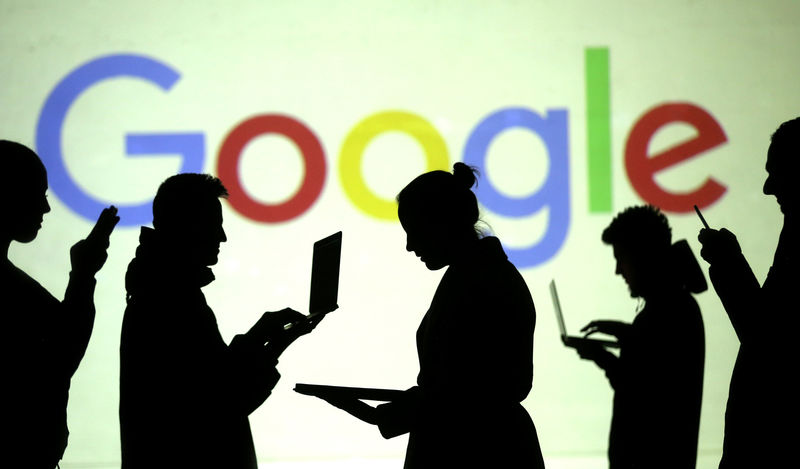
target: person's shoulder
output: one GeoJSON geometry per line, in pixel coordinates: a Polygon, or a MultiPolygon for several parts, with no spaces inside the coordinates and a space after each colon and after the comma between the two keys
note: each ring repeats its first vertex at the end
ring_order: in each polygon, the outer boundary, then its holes
{"type": "Polygon", "coordinates": [[[687,332],[694,330],[700,333],[704,328],[702,315],[698,303],[688,291],[682,290],[670,295],[663,296],[656,300],[646,302],[645,306],[633,321],[634,329],[651,334],[659,334],[678,329],[687,332]]]}
{"type": "Polygon", "coordinates": [[[50,292],[37,281],[25,272],[9,262],[4,264],[0,270],[0,296],[6,301],[20,300],[24,303],[58,303],[58,301],[50,292]]]}
{"type": "Polygon", "coordinates": [[[480,238],[463,261],[458,264],[458,270],[475,276],[482,277],[507,273],[516,270],[515,266],[510,262],[499,239],[492,236],[480,238]]]}

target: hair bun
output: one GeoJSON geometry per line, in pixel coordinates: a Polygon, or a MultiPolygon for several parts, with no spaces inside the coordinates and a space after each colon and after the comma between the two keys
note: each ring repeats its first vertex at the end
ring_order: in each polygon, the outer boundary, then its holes
{"type": "Polygon", "coordinates": [[[477,183],[477,174],[479,174],[477,168],[469,166],[462,162],[458,162],[453,165],[453,175],[457,185],[468,190],[477,183]]]}

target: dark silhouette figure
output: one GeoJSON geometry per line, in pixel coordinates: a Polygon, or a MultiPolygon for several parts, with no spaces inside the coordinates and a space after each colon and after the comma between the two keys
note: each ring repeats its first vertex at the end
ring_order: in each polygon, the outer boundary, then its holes
{"type": "Polygon", "coordinates": [[[533,369],[532,358],[535,317],[534,303],[522,276],[508,260],[497,238],[480,236],[475,227],[479,217],[476,198],[470,188],[477,181],[470,167],[456,162],[453,174],[442,171],[429,172],[414,179],[398,196],[400,221],[407,235],[407,250],[415,253],[431,271],[448,266],[417,333],[417,343],[420,365],[417,386],[405,391],[403,397],[374,408],[354,398],[322,397],[366,422],[378,425],[383,436],[389,438],[410,432],[404,468],[456,467],[513,467],[540,468],[544,465],[535,428],[521,402],[531,390],[533,369]]]}
{"type": "Polygon", "coordinates": [[[0,156],[5,172],[4,185],[10,196],[6,198],[4,216],[0,229],[0,247],[2,251],[0,262],[0,300],[2,304],[2,337],[0,348],[2,379],[0,398],[3,407],[2,420],[6,431],[0,441],[0,458],[2,467],[55,468],[68,445],[67,404],[71,379],[84,355],[92,332],[95,314],[94,299],[95,275],[105,263],[110,234],[119,219],[113,207],[104,210],[89,236],[75,244],[70,250],[71,270],[63,301],[59,301],[37,282],[13,264],[7,256],[12,241],[28,243],[35,239],[41,226],[44,214],[51,210],[45,195],[48,187],[46,171],[38,156],[30,149],[18,143],[0,139],[0,156]]]}
{"type": "Polygon", "coordinates": [[[631,323],[603,320],[591,322],[581,330],[588,335],[599,332],[615,336],[621,348],[618,357],[598,344],[587,344],[576,347],[581,357],[592,360],[604,370],[614,391],[613,413],[609,437],[609,468],[655,468],[674,469],[695,468],[702,395],[705,348],[704,328],[700,310],[691,294],[706,290],[707,284],[686,241],[671,244],[671,230],[665,216],[654,206],[630,207],[617,216],[602,234],[603,242],[612,246],[616,262],[616,274],[621,275],[629,286],[631,296],[644,299],[644,306],[631,323]]]}
{"type": "Polygon", "coordinates": [[[789,467],[797,459],[795,448],[800,433],[797,429],[800,422],[800,408],[794,371],[798,365],[798,351],[794,335],[800,325],[796,293],[798,274],[798,247],[800,199],[796,178],[800,156],[800,117],[781,124],[771,138],[766,165],[767,177],[763,189],[764,195],[774,195],[784,216],[784,222],[771,268],[761,287],[744,257],[735,235],[726,229],[702,229],[698,237],[703,246],[701,256],[710,263],[709,275],[733,326],[740,345],[730,384],[725,420],[725,435],[720,468],[789,467]]]}
{"type": "Polygon", "coordinates": [[[228,346],[221,337],[214,313],[207,304],[201,289],[215,279],[209,266],[216,264],[220,246],[226,240],[219,198],[228,195],[219,179],[203,174],[181,174],[169,178],[161,185],[153,203],[153,229],[142,226],[139,246],[126,274],[127,304],[123,321],[120,352],[120,408],[122,467],[127,469],[164,467],[257,468],[248,415],[263,403],[279,379],[276,367],[278,355],[298,332],[293,328],[287,331],[283,327],[305,319],[304,315],[289,309],[267,314],[267,322],[260,321],[261,340],[249,334],[237,335],[228,346]]]}

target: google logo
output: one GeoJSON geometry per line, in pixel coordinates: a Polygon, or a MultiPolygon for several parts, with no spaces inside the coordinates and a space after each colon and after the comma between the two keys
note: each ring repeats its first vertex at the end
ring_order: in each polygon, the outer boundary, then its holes
{"type": "MultiPolygon", "coordinates": [[[[486,177],[475,191],[484,208],[507,217],[527,217],[547,208],[550,218],[544,234],[534,245],[506,250],[518,267],[534,267],[553,257],[566,240],[570,218],[568,109],[548,109],[542,114],[525,107],[509,107],[494,111],[481,120],[470,133],[463,150],[462,160],[482,170],[486,177]],[[485,169],[489,146],[498,135],[509,129],[526,129],[540,138],[547,150],[549,165],[546,181],[531,196],[515,197],[504,194],[495,187],[485,169]]],[[[256,222],[275,223],[294,219],[309,209],[321,194],[329,170],[323,146],[313,131],[299,119],[285,114],[263,114],[251,117],[235,125],[220,144],[215,170],[230,192],[229,203],[240,214],[256,222]],[[304,162],[304,176],[299,189],[287,200],[274,205],[255,200],[243,189],[238,170],[242,151],[251,140],[266,134],[279,134],[295,143],[304,162]]],[[[663,189],[654,178],[658,172],[684,162],[728,141],[716,118],[699,106],[685,101],[658,104],[645,112],[631,127],[624,150],[624,163],[631,185],[644,200],[672,212],[689,212],[695,203],[702,208],[715,202],[725,193],[726,187],[710,177],[697,187],[678,193],[663,189]],[[649,153],[649,143],[658,130],[673,123],[689,124],[697,133],[693,137],[657,154],[649,153]]],[[[40,113],[36,131],[36,147],[49,172],[51,189],[71,210],[90,220],[105,206],[113,204],[118,207],[122,225],[139,225],[149,223],[151,201],[133,204],[98,199],[81,188],[67,171],[61,146],[64,123],[70,108],[80,95],[102,81],[117,78],[133,78],[147,81],[167,93],[177,82],[181,75],[170,65],[150,57],[132,54],[114,54],[94,59],[79,66],[64,77],[49,94],[40,113]]],[[[358,122],[345,137],[339,151],[338,171],[342,188],[353,204],[364,213],[377,219],[392,220],[396,217],[394,201],[382,198],[372,192],[364,181],[361,166],[364,151],[375,137],[385,132],[401,132],[416,140],[423,149],[428,170],[449,168],[449,152],[443,137],[428,120],[411,112],[395,110],[375,113],[358,122]]],[[[611,138],[609,53],[607,48],[586,48],[585,53],[588,211],[595,213],[611,212],[611,138]]],[[[143,133],[132,132],[124,135],[127,156],[136,157],[170,154],[181,157],[180,172],[201,172],[206,156],[205,134],[201,132],[177,132],[143,133]]]]}

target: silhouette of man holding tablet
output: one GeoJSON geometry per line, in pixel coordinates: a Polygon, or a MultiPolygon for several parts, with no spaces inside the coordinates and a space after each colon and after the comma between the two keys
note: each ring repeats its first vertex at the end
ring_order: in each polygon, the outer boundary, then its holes
{"type": "Polygon", "coordinates": [[[770,270],[763,285],[759,284],[743,254],[734,234],[724,228],[718,230],[705,228],[700,231],[699,239],[703,246],[701,256],[710,263],[709,275],[727,313],[740,343],[739,349],[731,380],[725,418],[725,434],[720,468],[787,467],[797,460],[794,449],[800,432],[797,428],[800,411],[795,380],[798,357],[796,333],[800,320],[795,292],[798,284],[798,221],[800,208],[797,178],[800,155],[800,117],[780,124],[771,138],[766,165],[767,177],[763,187],[764,194],[775,196],[785,220],[770,270]]]}
{"type": "Polygon", "coordinates": [[[258,324],[259,334],[238,334],[228,346],[221,337],[214,313],[207,304],[201,289],[215,279],[209,266],[216,264],[221,243],[226,241],[220,199],[228,194],[219,179],[205,174],[180,174],[169,178],[160,186],[153,203],[153,228],[142,227],[139,246],[126,274],[127,304],[123,322],[120,352],[120,409],[122,464],[123,469],[164,467],[257,468],[256,456],[247,416],[263,403],[279,379],[276,367],[279,352],[265,346],[265,342],[287,344],[301,332],[299,327],[284,328],[307,318],[289,308],[266,315],[258,324]]]}
{"type": "Polygon", "coordinates": [[[2,301],[3,338],[0,342],[2,377],[0,396],[3,424],[7,431],[0,441],[0,455],[3,467],[54,468],[62,457],[68,440],[67,407],[70,382],[86,351],[93,328],[95,313],[94,299],[95,275],[105,263],[109,237],[119,219],[113,206],[103,210],[95,226],[87,238],[76,243],[70,250],[71,270],[63,300],[59,301],[37,282],[9,261],[8,253],[11,242],[29,243],[35,239],[42,224],[43,216],[51,210],[45,194],[48,188],[46,169],[35,152],[18,143],[0,139],[0,158],[5,168],[4,184],[10,196],[6,198],[4,218],[0,226],[0,247],[2,251],[0,262],[0,297],[2,301]]]}

